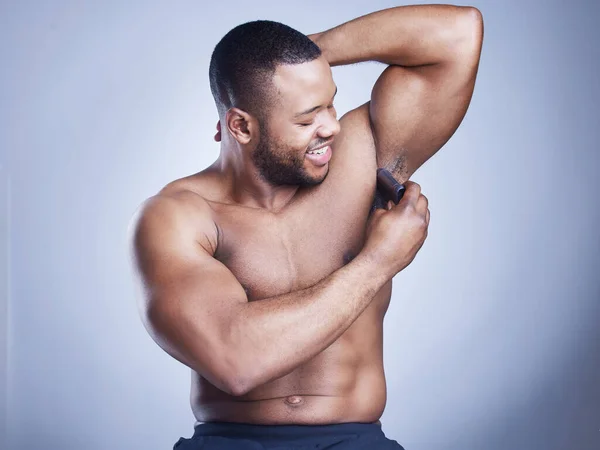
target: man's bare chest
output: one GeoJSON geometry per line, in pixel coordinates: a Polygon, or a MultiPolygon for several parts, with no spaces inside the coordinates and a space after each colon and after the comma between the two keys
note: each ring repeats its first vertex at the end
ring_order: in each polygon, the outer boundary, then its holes
{"type": "Polygon", "coordinates": [[[218,227],[219,231],[218,244],[215,257],[228,267],[245,289],[250,301],[274,296],[310,287],[329,275],[353,259],[363,246],[368,215],[368,202],[341,209],[336,207],[311,211],[300,211],[277,215],[256,211],[231,210],[226,213],[219,214],[218,227]]]}

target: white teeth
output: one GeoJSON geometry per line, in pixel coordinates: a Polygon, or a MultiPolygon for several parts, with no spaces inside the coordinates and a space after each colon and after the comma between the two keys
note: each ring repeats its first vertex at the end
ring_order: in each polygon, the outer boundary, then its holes
{"type": "Polygon", "coordinates": [[[310,154],[320,155],[324,154],[327,150],[328,147],[324,147],[324,148],[318,150],[312,151],[307,152],[310,154]]]}

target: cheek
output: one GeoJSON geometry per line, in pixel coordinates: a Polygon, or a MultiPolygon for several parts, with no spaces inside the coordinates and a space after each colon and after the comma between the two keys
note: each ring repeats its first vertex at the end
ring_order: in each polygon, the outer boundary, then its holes
{"type": "Polygon", "coordinates": [[[285,138],[284,142],[286,143],[287,147],[299,151],[305,152],[306,150],[314,139],[314,135],[313,130],[295,129],[297,130],[290,130],[285,138]]]}

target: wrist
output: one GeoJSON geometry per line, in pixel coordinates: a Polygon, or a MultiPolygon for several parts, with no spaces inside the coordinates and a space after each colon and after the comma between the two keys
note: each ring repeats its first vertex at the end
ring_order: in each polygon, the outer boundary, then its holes
{"type": "Polygon", "coordinates": [[[394,273],[374,255],[368,252],[361,251],[351,263],[361,268],[362,275],[364,280],[368,280],[374,282],[374,288],[378,290],[393,277],[394,273]]]}
{"type": "Polygon", "coordinates": [[[335,45],[332,38],[335,38],[335,32],[333,36],[327,30],[322,32],[316,33],[306,36],[310,39],[320,48],[322,54],[331,66],[339,65],[335,60],[334,51],[335,45]]]}
{"type": "Polygon", "coordinates": [[[324,32],[319,32],[321,33],[315,33],[307,35],[306,36],[317,45],[319,45],[319,39],[323,33],[324,32]]]}

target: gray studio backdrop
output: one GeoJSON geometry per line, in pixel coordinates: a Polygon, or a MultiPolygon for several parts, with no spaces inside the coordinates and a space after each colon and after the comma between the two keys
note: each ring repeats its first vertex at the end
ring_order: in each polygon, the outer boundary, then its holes
{"type": "MultiPolygon", "coordinates": [[[[190,437],[194,421],[189,406],[190,370],[167,355],[152,341],[139,321],[127,251],[127,225],[137,205],[171,180],[194,173],[216,159],[219,145],[212,141],[217,117],[206,76],[212,47],[233,25],[260,18],[279,20],[307,33],[320,31],[366,13],[395,5],[386,1],[305,1],[301,2],[93,1],[1,1],[0,10],[0,273],[1,415],[8,431],[0,447],[12,450],[84,449],[90,450],[169,449],[180,436],[190,437]]],[[[483,13],[485,22],[484,48],[474,98],[463,124],[448,144],[413,176],[430,200],[431,220],[429,237],[413,264],[396,277],[394,294],[385,321],[385,364],[389,403],[382,418],[384,432],[410,450],[493,449],[600,449],[600,281],[600,210],[596,177],[600,164],[598,1],[471,1],[483,13]]],[[[373,63],[335,69],[340,114],[364,102],[383,66],[373,63]]]]}

